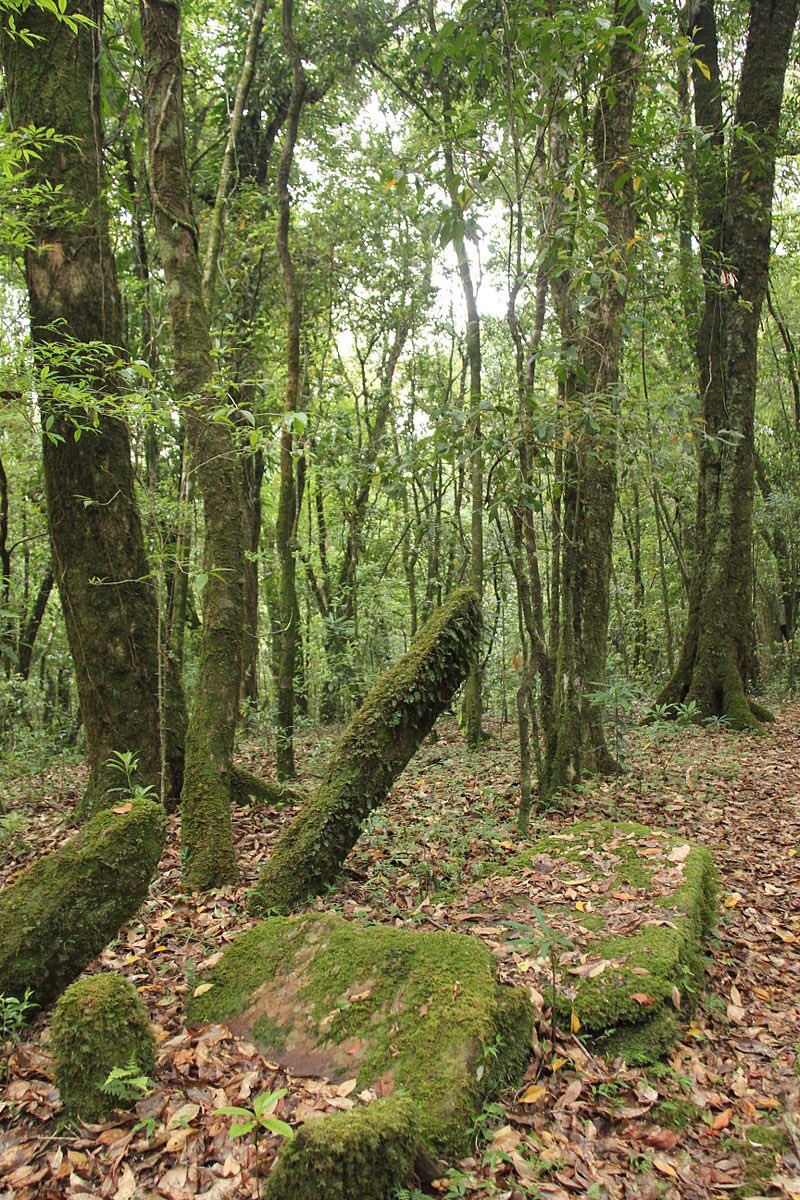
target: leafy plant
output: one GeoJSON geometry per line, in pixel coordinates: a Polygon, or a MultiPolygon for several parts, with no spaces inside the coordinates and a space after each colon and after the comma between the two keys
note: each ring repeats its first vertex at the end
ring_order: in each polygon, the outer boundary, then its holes
{"type": "Polygon", "coordinates": [[[29,1014],[39,1006],[31,1000],[31,990],[27,989],[22,999],[0,993],[0,1045],[3,1049],[3,1063],[0,1067],[0,1078],[6,1073],[10,1047],[18,1041],[22,1030],[28,1024],[29,1014]]]}
{"type": "Polygon", "coordinates": [[[108,759],[106,765],[124,777],[124,784],[118,787],[108,788],[109,794],[115,794],[124,799],[140,799],[144,798],[153,799],[157,798],[156,789],[151,785],[143,785],[136,779],[139,763],[138,757],[131,751],[114,751],[108,759]]]}
{"type": "Polygon", "coordinates": [[[103,1084],[101,1089],[113,1098],[128,1102],[141,1100],[150,1092],[152,1082],[146,1074],[142,1073],[132,1054],[125,1067],[114,1067],[103,1084]]]}
{"type": "Polygon", "coordinates": [[[279,1102],[287,1093],[286,1088],[262,1093],[254,1099],[252,1109],[238,1106],[224,1106],[216,1110],[222,1114],[239,1118],[231,1124],[230,1131],[231,1138],[245,1137],[262,1129],[288,1140],[294,1139],[294,1131],[288,1123],[275,1116],[274,1112],[279,1102]]]}
{"type": "Polygon", "coordinates": [[[535,951],[539,957],[547,959],[550,965],[552,996],[551,1012],[552,1016],[551,1037],[551,1054],[554,1053],[556,1034],[556,997],[557,975],[562,952],[573,948],[574,944],[571,940],[549,925],[543,912],[535,904],[530,906],[540,930],[539,935],[528,926],[516,921],[508,920],[502,921],[507,927],[522,931],[510,939],[521,949],[528,952],[535,951]]]}

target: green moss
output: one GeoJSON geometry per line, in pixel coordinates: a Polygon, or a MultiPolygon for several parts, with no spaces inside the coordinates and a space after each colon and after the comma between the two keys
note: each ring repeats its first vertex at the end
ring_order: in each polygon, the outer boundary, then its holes
{"type": "Polygon", "coordinates": [[[662,1101],[654,1111],[654,1117],[657,1125],[677,1130],[682,1130],[696,1125],[701,1120],[702,1110],[691,1101],[681,1098],[662,1101]]]}
{"type": "Polygon", "coordinates": [[[194,745],[198,734],[191,724],[187,741],[184,783],[181,802],[181,840],[186,886],[192,890],[203,891],[234,883],[238,876],[231,817],[230,786],[223,770],[208,756],[203,756],[194,745]]]}
{"type": "Polygon", "coordinates": [[[90,1123],[108,1119],[116,1108],[132,1105],[109,1095],[102,1088],[114,1067],[124,1068],[133,1063],[142,1075],[150,1077],[155,1071],[155,1042],[144,1005],[134,987],[123,977],[115,973],[107,973],[78,980],[67,988],[54,1008],[51,1025],[51,1043],[54,1061],[54,1076],[65,1111],[90,1123]]]}
{"type": "Polygon", "coordinates": [[[773,1126],[756,1124],[747,1129],[746,1140],[750,1146],[767,1148],[779,1152],[789,1147],[789,1140],[785,1129],[778,1126],[773,1126]]]}
{"type": "Polygon", "coordinates": [[[579,919],[579,924],[591,932],[599,932],[606,927],[606,921],[602,914],[596,913],[582,914],[579,919]]]}
{"type": "Polygon", "coordinates": [[[762,1193],[778,1169],[780,1153],[789,1147],[789,1141],[784,1131],[778,1127],[773,1126],[753,1125],[746,1132],[744,1138],[736,1137],[724,1138],[722,1144],[725,1154],[735,1154],[743,1158],[745,1183],[732,1193],[739,1200],[746,1200],[754,1195],[762,1193]]]}
{"type": "MultiPolygon", "coordinates": [[[[596,1037],[600,1051],[642,1063],[657,1060],[676,1039],[681,1014],[691,1010],[696,1000],[703,976],[703,941],[712,926],[715,909],[715,881],[713,859],[707,849],[693,845],[684,863],[681,884],[672,894],[647,896],[648,901],[665,909],[664,924],[649,923],[630,935],[602,935],[606,919],[599,913],[594,923],[598,935],[584,947],[587,957],[609,960],[613,965],[594,978],[568,979],[569,993],[557,991],[555,1002],[557,1019],[568,1028],[575,1009],[584,1033],[596,1037]],[[672,991],[677,988],[680,1012],[672,991]]],[[[583,874],[597,879],[606,871],[595,862],[594,855],[613,845],[614,884],[653,892],[658,861],[641,859],[639,843],[644,839],[661,845],[665,856],[683,840],[632,822],[586,821],[575,824],[563,833],[546,836],[510,862],[504,873],[513,874],[532,867],[542,854],[557,860],[556,872],[566,880],[579,868],[583,874]]],[[[591,927],[587,916],[580,919],[586,929],[591,927]]],[[[594,903],[604,904],[600,896],[594,903]]]]}
{"type": "Polygon", "coordinates": [[[455,591],[433,615],[413,640],[407,653],[378,679],[332,752],[327,774],[320,787],[278,841],[249,898],[250,910],[257,913],[291,912],[334,881],[348,852],[357,841],[363,821],[382,801],[464,679],[479,635],[481,618],[479,600],[472,590],[464,588],[455,591]]]}
{"type": "MultiPolygon", "coordinates": [[[[530,1052],[533,1012],[523,991],[498,987],[492,955],[480,942],[464,935],[422,932],[390,927],[353,925],[330,913],[296,918],[273,918],[240,935],[204,980],[212,984],[211,990],[189,1002],[188,1018],[191,1023],[224,1021],[235,1015],[239,1026],[257,1028],[263,1012],[283,1026],[289,1019],[302,1034],[303,1053],[327,1054],[357,1075],[359,1089],[379,1083],[414,1099],[421,1138],[437,1154],[463,1153],[471,1122],[489,1092],[521,1070],[530,1052]]],[[[268,1040],[261,1045],[272,1054],[278,1048],[268,1040]]],[[[297,1041],[284,1036],[287,1052],[297,1041]]],[[[260,1030],[269,1035],[269,1023],[260,1030]]]]}
{"type": "Polygon", "coordinates": [[[369,1106],[311,1121],[304,1125],[297,1138],[282,1151],[267,1180],[264,1200],[345,1200],[390,1200],[399,1187],[411,1181],[419,1137],[412,1103],[399,1097],[375,1102],[369,1106]]]}
{"type": "Polygon", "coordinates": [[[97,956],[141,906],[164,847],[166,820],[162,807],[142,798],[120,806],[125,812],[104,811],[92,819],[59,849],[32,864],[0,894],[0,992],[21,997],[29,987],[38,1006],[47,1006],[97,956]]]}

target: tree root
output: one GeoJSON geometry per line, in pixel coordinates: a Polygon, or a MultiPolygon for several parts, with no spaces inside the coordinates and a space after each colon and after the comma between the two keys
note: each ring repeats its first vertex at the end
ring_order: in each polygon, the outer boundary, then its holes
{"type": "Polygon", "coordinates": [[[302,789],[272,782],[263,779],[233,764],[230,771],[231,797],[235,803],[246,804],[251,799],[275,806],[287,806],[304,804],[308,798],[308,794],[302,789]]]}

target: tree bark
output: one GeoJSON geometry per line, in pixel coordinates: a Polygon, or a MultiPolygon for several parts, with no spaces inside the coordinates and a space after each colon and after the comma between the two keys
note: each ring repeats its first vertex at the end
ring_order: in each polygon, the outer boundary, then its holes
{"type": "Polygon", "coordinates": [[[462,682],[477,651],[480,631],[480,606],[474,592],[467,588],[457,591],[436,611],[414,640],[407,653],[376,682],[334,749],[324,781],[315,795],[279,839],[249,898],[252,911],[290,910],[319,893],[336,878],[347,855],[357,841],[363,821],[383,800],[462,682]]]}
{"type": "Polygon", "coordinates": [[[752,517],[754,486],[754,426],[759,322],[768,279],[775,168],[785,73],[798,11],[797,0],[752,1],[730,148],[725,148],[717,32],[713,0],[693,0],[689,9],[689,30],[698,49],[692,63],[696,123],[705,137],[703,154],[698,156],[698,213],[701,225],[701,256],[705,297],[696,345],[704,429],[700,448],[695,545],[686,631],[676,670],[656,701],[669,707],[693,700],[701,717],[722,716],[735,728],[757,727],[770,713],[745,693],[754,670],[752,583],[752,517]]]}
{"type": "Polygon", "coordinates": [[[43,457],[52,557],[83,714],[90,779],[80,810],[89,812],[108,804],[109,758],[116,750],[136,753],[139,782],[159,787],[160,771],[156,606],[135,495],[128,429],[113,407],[123,346],[120,301],[104,203],[103,156],[99,61],[102,7],[98,0],[77,0],[69,11],[92,22],[73,29],[36,4],[17,14],[17,36],[1,36],[8,110],[13,127],[49,127],[60,135],[27,164],[30,182],[59,190],[60,202],[55,208],[37,210],[33,244],[25,253],[34,354],[39,364],[50,367],[50,378],[76,391],[77,400],[68,406],[43,390],[39,397],[44,424],[43,457]],[[100,405],[96,420],[86,411],[88,403],[100,405]]]}
{"type": "Polygon", "coordinates": [[[145,103],[148,127],[150,184],[155,226],[167,287],[173,343],[175,393],[184,408],[191,463],[202,493],[205,525],[203,622],[195,693],[187,735],[182,807],[182,837],[187,883],[197,889],[216,887],[235,880],[237,872],[230,813],[230,764],[237,719],[242,673],[242,633],[244,617],[244,569],[242,473],[229,423],[212,419],[217,406],[210,392],[212,353],[186,159],[182,74],[180,5],[172,0],[141,0],[140,9],[146,68],[145,103]]]}
{"type": "Polygon", "coordinates": [[[30,669],[34,646],[54,582],[52,563],[48,562],[45,568],[33,608],[27,619],[19,640],[17,658],[17,672],[24,680],[29,677],[30,669]]]}
{"type": "Polygon", "coordinates": [[[292,27],[293,0],[283,0],[283,35],[285,48],[293,71],[293,84],[286,124],[286,132],[277,174],[278,207],[277,252],[283,275],[287,323],[287,373],[284,420],[280,443],[280,481],[275,538],[279,569],[279,605],[281,625],[281,641],[278,669],[276,715],[276,765],[279,782],[295,778],[294,746],[295,678],[299,629],[299,609],[296,590],[296,537],[299,512],[298,482],[295,476],[293,417],[298,410],[301,387],[300,339],[301,309],[296,273],[289,243],[291,208],[289,183],[301,114],[307,91],[305,75],[292,27]]]}
{"type": "Polygon", "coordinates": [[[576,782],[585,771],[611,771],[616,765],[606,746],[601,706],[587,697],[602,687],[605,677],[616,481],[616,451],[621,319],[625,301],[629,257],[634,226],[631,133],[646,21],[636,5],[616,0],[614,25],[627,27],[613,42],[594,117],[592,139],[597,181],[596,211],[609,232],[597,252],[603,260],[602,279],[576,329],[567,333],[575,339],[579,368],[570,370],[565,383],[559,632],[556,660],[552,733],[547,743],[542,793],[545,798],[576,782]]]}

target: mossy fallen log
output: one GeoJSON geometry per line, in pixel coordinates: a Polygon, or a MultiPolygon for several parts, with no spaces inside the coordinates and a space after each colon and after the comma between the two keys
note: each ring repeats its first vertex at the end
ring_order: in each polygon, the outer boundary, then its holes
{"type": "Polygon", "coordinates": [[[369,1105],[307,1123],[295,1144],[286,1148],[270,1178],[267,1193],[270,1200],[309,1200],[318,1196],[385,1200],[412,1177],[414,1165],[462,1155],[468,1149],[474,1120],[487,1096],[522,1073],[532,1048],[533,1012],[526,991],[497,984],[495,959],[480,941],[465,935],[353,924],[330,912],[265,920],[237,938],[214,967],[203,973],[201,995],[189,999],[187,1015],[189,1025],[223,1022],[295,1073],[320,1075],[337,1081],[357,1077],[356,1091],[371,1088],[382,1098],[369,1105]]]}
{"type": "MultiPolygon", "coordinates": [[[[581,1035],[591,1038],[599,1052],[634,1063],[654,1062],[677,1041],[681,1022],[695,1005],[701,992],[704,968],[704,943],[715,917],[715,871],[712,855],[706,848],[637,823],[588,820],[543,838],[510,862],[503,874],[530,878],[533,886],[537,865],[567,882],[579,874],[587,887],[595,876],[591,912],[573,915],[591,934],[574,952],[560,957],[554,1006],[557,1019],[567,1029],[579,1027],[581,1035]]],[[[543,917],[557,928],[565,923],[563,904],[551,908],[542,902],[543,917]]]]}
{"type": "Polygon", "coordinates": [[[364,820],[383,800],[465,678],[479,638],[481,620],[479,600],[471,589],[465,588],[455,591],[433,615],[413,640],[407,653],[378,679],[333,750],[325,778],[320,787],[278,841],[250,896],[251,912],[289,912],[319,893],[336,878],[346,857],[357,840],[364,820]]]}
{"type": "Polygon", "coordinates": [[[55,1080],[65,1112],[88,1122],[102,1121],[112,1117],[115,1108],[133,1108],[133,1099],[122,1089],[105,1088],[114,1068],[126,1069],[133,1066],[144,1079],[153,1076],[156,1062],[155,1041],[144,1004],[132,984],[116,972],[107,972],[77,980],[61,995],[54,1009],[50,1028],[55,1080]]]}
{"type": "Polygon", "coordinates": [[[163,808],[153,801],[137,798],[96,815],[57,850],[36,861],[0,893],[0,993],[21,997],[29,989],[36,1004],[44,1008],[70,984],[116,935],[122,925],[134,915],[142,903],[164,847],[167,820],[163,808]]]}

